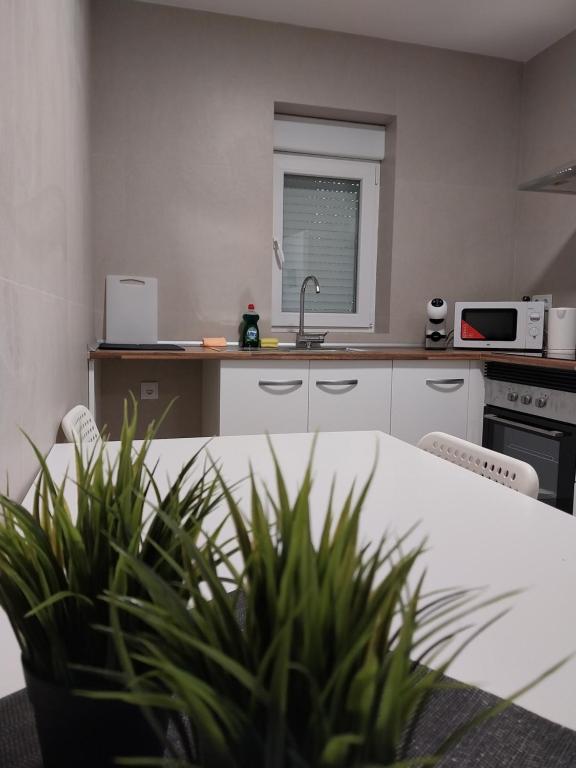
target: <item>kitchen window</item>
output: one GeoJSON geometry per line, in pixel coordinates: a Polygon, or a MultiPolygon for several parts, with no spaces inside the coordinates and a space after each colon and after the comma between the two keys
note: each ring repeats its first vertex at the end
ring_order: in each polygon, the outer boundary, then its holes
{"type": "Polygon", "coordinates": [[[272,298],[272,325],[276,328],[297,326],[301,284],[306,275],[313,274],[318,278],[321,289],[319,294],[309,291],[306,297],[306,327],[373,329],[374,318],[380,163],[363,157],[383,154],[383,129],[372,126],[359,127],[332,123],[327,130],[327,121],[298,121],[286,119],[275,132],[274,177],[274,252],[272,298]],[[340,156],[319,156],[327,151],[338,152],[340,156]],[[342,157],[343,152],[355,158],[342,157]],[[307,148],[312,153],[302,154],[307,148]]]}

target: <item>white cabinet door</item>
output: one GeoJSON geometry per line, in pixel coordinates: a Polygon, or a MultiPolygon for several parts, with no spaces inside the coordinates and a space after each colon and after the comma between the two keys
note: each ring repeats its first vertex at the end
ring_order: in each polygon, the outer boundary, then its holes
{"type": "Polygon", "coordinates": [[[301,432],[307,432],[308,394],[308,362],[286,361],[260,363],[251,361],[222,361],[220,371],[220,425],[219,434],[224,435],[301,432]]]}
{"type": "Polygon", "coordinates": [[[348,362],[310,361],[309,395],[309,414],[308,427],[310,431],[378,430],[390,433],[391,362],[382,361],[355,361],[348,362]]]}
{"type": "Polygon", "coordinates": [[[417,443],[421,436],[431,431],[442,431],[466,439],[467,435],[468,407],[469,364],[465,362],[440,361],[436,362],[405,361],[394,362],[392,380],[392,402],[391,431],[392,435],[413,444],[417,443]]]}

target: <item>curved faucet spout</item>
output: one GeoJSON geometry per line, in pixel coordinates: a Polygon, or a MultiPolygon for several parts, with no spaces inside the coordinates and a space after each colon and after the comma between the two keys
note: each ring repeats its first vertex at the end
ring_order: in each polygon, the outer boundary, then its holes
{"type": "Polygon", "coordinates": [[[309,275],[304,278],[301,286],[300,293],[299,327],[296,340],[296,346],[309,346],[313,343],[319,344],[324,338],[326,334],[320,334],[306,335],[304,328],[304,312],[305,294],[308,283],[314,282],[316,295],[320,293],[320,285],[316,275],[309,275]]]}
{"type": "Polygon", "coordinates": [[[314,282],[315,286],[315,290],[317,294],[320,293],[320,285],[316,275],[309,275],[304,278],[301,286],[300,293],[299,329],[298,332],[299,337],[304,335],[304,312],[305,294],[307,286],[310,281],[314,282]]]}

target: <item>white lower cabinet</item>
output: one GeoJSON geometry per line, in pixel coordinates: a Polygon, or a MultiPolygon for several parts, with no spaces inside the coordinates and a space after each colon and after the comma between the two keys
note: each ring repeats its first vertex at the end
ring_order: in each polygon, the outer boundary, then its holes
{"type": "Polygon", "coordinates": [[[307,432],[308,399],[308,362],[286,361],[260,363],[249,361],[223,361],[220,370],[220,399],[219,430],[216,434],[225,435],[307,432]]]}
{"type": "Polygon", "coordinates": [[[426,432],[438,430],[479,443],[482,435],[483,379],[481,364],[464,361],[294,361],[284,359],[277,361],[232,360],[204,363],[203,402],[203,432],[207,435],[230,435],[319,431],[381,430],[415,445],[426,432]]]}
{"type": "Polygon", "coordinates": [[[393,367],[392,388],[391,434],[409,443],[416,444],[423,435],[431,431],[442,431],[466,439],[468,431],[469,383],[470,366],[468,362],[439,361],[434,363],[429,362],[411,361],[395,362],[393,367]]]}
{"type": "Polygon", "coordinates": [[[345,362],[316,361],[306,362],[284,360],[267,362],[235,361],[205,364],[203,394],[204,434],[228,435],[321,431],[378,430],[390,432],[391,363],[387,361],[345,362]]]}
{"type": "Polygon", "coordinates": [[[392,363],[382,361],[354,361],[346,362],[310,361],[309,382],[309,404],[308,427],[309,431],[379,430],[390,433],[390,403],[392,363]]]}

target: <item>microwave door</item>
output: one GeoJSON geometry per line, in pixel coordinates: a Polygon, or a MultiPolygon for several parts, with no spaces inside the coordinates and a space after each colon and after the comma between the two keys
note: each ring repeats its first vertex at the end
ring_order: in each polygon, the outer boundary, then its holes
{"type": "Polygon", "coordinates": [[[466,307],[462,309],[460,330],[461,338],[466,341],[490,342],[494,345],[507,345],[516,346],[518,338],[518,310],[514,308],[484,308],[466,307]]]}

